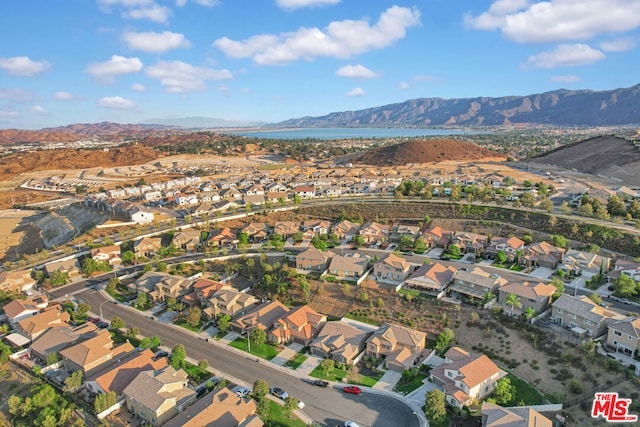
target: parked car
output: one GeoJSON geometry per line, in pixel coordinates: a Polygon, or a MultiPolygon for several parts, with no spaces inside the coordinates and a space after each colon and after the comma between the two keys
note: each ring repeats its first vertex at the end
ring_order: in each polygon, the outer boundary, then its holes
{"type": "Polygon", "coordinates": [[[360,426],[356,423],[352,421],[347,421],[344,423],[344,427],[358,427],[360,426]]]}
{"type": "Polygon", "coordinates": [[[237,390],[236,391],[236,395],[239,397],[246,397],[250,394],[251,390],[247,388],[243,387],[242,387],[237,390]]]}
{"type": "Polygon", "coordinates": [[[302,409],[306,406],[304,402],[300,401],[298,401],[298,409],[302,409]]]}
{"type": "Polygon", "coordinates": [[[168,357],[169,355],[170,354],[166,351],[161,350],[157,352],[156,352],[153,358],[154,362],[155,361],[163,357],[168,357]]]}
{"type": "Polygon", "coordinates": [[[359,387],[355,386],[345,386],[342,390],[346,393],[357,394],[361,394],[361,390],[359,387]]]}
{"type": "Polygon", "coordinates": [[[101,321],[97,323],[97,327],[100,329],[105,329],[109,327],[109,323],[102,321],[101,321]]]}
{"type": "Polygon", "coordinates": [[[325,380],[316,379],[318,380],[313,381],[313,385],[325,388],[328,387],[329,383],[328,381],[323,381],[325,380]]]}
{"type": "Polygon", "coordinates": [[[94,318],[90,318],[87,320],[91,323],[92,323],[96,324],[101,322],[101,319],[96,317],[92,317],[94,318]]]}
{"type": "Polygon", "coordinates": [[[621,302],[625,304],[631,304],[629,300],[626,298],[621,298],[620,301],[621,302]]]}
{"type": "Polygon", "coordinates": [[[271,394],[283,400],[284,400],[288,397],[288,393],[282,389],[277,387],[273,387],[275,388],[271,388],[271,394]]]}
{"type": "Polygon", "coordinates": [[[445,255],[441,255],[439,258],[440,260],[444,260],[446,261],[450,260],[450,257],[445,255]]]}

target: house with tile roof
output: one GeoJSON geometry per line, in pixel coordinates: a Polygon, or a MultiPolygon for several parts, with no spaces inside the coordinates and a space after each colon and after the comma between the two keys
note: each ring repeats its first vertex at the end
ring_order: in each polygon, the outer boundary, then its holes
{"type": "Polygon", "coordinates": [[[143,292],[148,294],[151,301],[158,302],[163,302],[170,298],[177,299],[189,293],[192,285],[192,280],[178,276],[174,276],[170,274],[161,272],[148,271],[136,280],[128,285],[129,290],[136,293],[143,292]]]}
{"type": "Polygon", "coordinates": [[[359,233],[362,237],[366,243],[373,243],[388,240],[390,232],[390,226],[385,224],[381,224],[374,221],[367,224],[360,228],[359,233]]]}
{"type": "Polygon", "coordinates": [[[321,251],[312,246],[310,246],[307,250],[302,252],[296,256],[296,267],[299,272],[322,272],[326,270],[332,255],[332,252],[321,251]]]}
{"type": "Polygon", "coordinates": [[[188,387],[187,373],[183,369],[176,370],[170,366],[160,369],[140,372],[123,391],[127,408],[130,413],[139,417],[151,425],[160,426],[164,424],[179,413],[196,399],[196,392],[188,387]]]}
{"type": "Polygon", "coordinates": [[[569,249],[565,254],[562,263],[558,265],[558,270],[562,270],[569,275],[577,276],[585,272],[597,274],[601,271],[606,274],[610,269],[611,263],[611,259],[594,253],[569,249]]]}
{"type": "Polygon", "coordinates": [[[505,253],[505,254],[509,260],[514,260],[517,256],[518,251],[523,251],[525,247],[525,243],[520,239],[514,236],[510,237],[493,237],[490,244],[485,251],[487,258],[494,259],[496,254],[501,251],[505,253]]]}
{"type": "Polygon", "coordinates": [[[255,415],[258,405],[256,400],[239,397],[227,388],[220,388],[210,392],[166,423],[164,427],[201,427],[205,426],[226,427],[262,427],[264,424],[256,414],[255,415]]]}
{"type": "Polygon", "coordinates": [[[78,277],[82,275],[82,269],[78,258],[74,258],[66,260],[55,261],[48,263],[43,266],[44,271],[47,277],[51,277],[52,274],[57,271],[61,273],[67,274],[69,278],[78,277]]]}
{"type": "Polygon", "coordinates": [[[241,229],[241,232],[246,233],[249,238],[249,241],[256,243],[262,242],[268,239],[269,235],[269,226],[265,223],[261,223],[253,222],[241,229]]]}
{"type": "Polygon", "coordinates": [[[624,260],[620,259],[616,261],[613,270],[606,274],[608,281],[611,281],[618,278],[620,274],[624,274],[632,278],[636,281],[640,281],[640,262],[636,262],[631,260],[624,260]]]}
{"type": "Polygon", "coordinates": [[[359,225],[355,223],[348,220],[344,220],[339,222],[332,227],[332,233],[336,234],[340,240],[345,240],[349,241],[353,239],[354,236],[358,234],[359,229],[359,225]]]}
{"type": "Polygon", "coordinates": [[[291,310],[286,314],[275,321],[271,330],[268,334],[268,339],[272,344],[279,345],[295,342],[308,346],[322,328],[327,321],[327,316],[318,313],[306,304],[295,308],[291,310]]]}
{"type": "Polygon", "coordinates": [[[134,242],[133,249],[136,257],[152,257],[162,248],[161,239],[160,237],[142,237],[134,242]]]}
{"type": "Polygon", "coordinates": [[[120,246],[116,245],[107,246],[96,248],[91,249],[90,254],[93,260],[105,262],[112,266],[120,265],[122,262],[121,254],[121,250],[120,246]]]}
{"type": "Polygon", "coordinates": [[[193,251],[197,248],[200,243],[201,237],[201,233],[199,230],[191,229],[185,229],[175,233],[172,239],[172,243],[174,247],[183,249],[189,251],[193,251]]]}
{"type": "Polygon", "coordinates": [[[6,292],[17,291],[24,291],[32,288],[37,283],[31,276],[31,270],[10,270],[6,271],[0,272],[0,291],[6,292]]]}
{"type": "Polygon", "coordinates": [[[230,326],[233,331],[240,333],[244,333],[252,330],[256,328],[261,329],[268,332],[273,326],[276,320],[284,316],[289,312],[288,308],[278,301],[273,301],[262,304],[240,317],[231,321],[230,326]]]}
{"type": "Polygon", "coordinates": [[[465,406],[470,406],[472,402],[483,399],[492,393],[498,380],[508,374],[502,370],[484,354],[476,354],[470,353],[458,347],[452,347],[445,355],[445,362],[439,366],[434,368],[430,372],[430,380],[441,387],[445,395],[445,400],[450,404],[461,409],[465,406]]]}
{"type": "Polygon", "coordinates": [[[488,236],[469,232],[455,232],[452,239],[451,244],[458,246],[461,253],[472,253],[477,257],[483,254],[488,244],[488,236]]]}
{"type": "Polygon", "coordinates": [[[296,234],[300,229],[300,223],[295,221],[277,221],[274,226],[274,231],[273,229],[274,234],[279,234],[285,239],[289,238],[296,234]]]}
{"type": "Polygon", "coordinates": [[[396,371],[402,372],[403,370],[412,368],[424,349],[426,342],[426,333],[394,324],[385,323],[366,340],[366,355],[383,360],[387,368],[396,371]]]}
{"type": "Polygon", "coordinates": [[[445,248],[450,245],[453,237],[454,232],[450,230],[446,230],[438,226],[434,226],[426,230],[423,234],[423,238],[427,247],[432,248],[445,248]]]}
{"type": "Polygon", "coordinates": [[[559,248],[545,241],[541,242],[535,243],[525,248],[523,256],[520,259],[520,264],[529,267],[545,267],[555,269],[563,260],[565,249],[559,248]]]}
{"type": "Polygon", "coordinates": [[[60,304],[48,307],[39,313],[19,321],[14,326],[16,332],[32,340],[34,340],[50,328],[60,326],[67,326],[70,320],[70,316],[68,312],[62,310],[60,304]]]}
{"type": "Polygon", "coordinates": [[[95,335],[98,330],[97,326],[92,323],[88,322],[75,327],[67,326],[61,326],[50,328],[31,343],[30,348],[33,355],[45,360],[50,353],[58,353],[66,348],[70,347],[78,342],[89,338],[95,335]]]}
{"type": "Polygon", "coordinates": [[[213,295],[217,291],[230,285],[224,283],[201,277],[195,281],[192,286],[192,292],[184,297],[183,296],[183,301],[187,303],[191,306],[197,304],[204,306],[213,295]]]}
{"type": "Polygon", "coordinates": [[[625,319],[623,315],[596,304],[586,296],[575,297],[567,294],[562,294],[557,300],[552,303],[552,319],[556,324],[570,329],[572,333],[582,338],[596,339],[607,332],[607,325],[611,323],[625,319]]]}
{"type": "Polygon", "coordinates": [[[128,342],[115,346],[112,340],[112,336],[107,329],[101,329],[93,336],[59,352],[62,362],[67,370],[74,371],[81,370],[85,376],[98,368],[99,366],[112,360],[116,360],[128,353],[134,351],[134,347],[128,342]]]}
{"type": "Polygon", "coordinates": [[[304,185],[299,185],[294,188],[294,193],[298,196],[303,199],[310,199],[315,197],[316,195],[315,187],[314,186],[304,185]]]}
{"type": "Polygon", "coordinates": [[[533,308],[536,314],[539,314],[546,310],[550,307],[553,295],[556,291],[555,286],[541,282],[535,283],[533,282],[524,281],[520,282],[509,282],[499,289],[498,300],[504,311],[515,315],[519,315],[526,312],[529,308],[533,308]],[[508,296],[514,294],[519,300],[521,307],[513,306],[506,303],[508,296]]]}
{"type": "Polygon", "coordinates": [[[481,409],[482,419],[482,427],[553,427],[553,422],[531,407],[517,407],[505,408],[492,403],[483,402],[481,409]]]}
{"type": "Polygon", "coordinates": [[[373,264],[373,276],[377,281],[392,284],[397,284],[405,280],[411,272],[413,272],[416,266],[405,259],[390,252],[389,254],[380,259],[373,264]]]}
{"type": "Polygon", "coordinates": [[[331,223],[327,220],[307,220],[302,222],[302,230],[306,232],[309,231],[313,232],[314,235],[329,234],[331,223]]]}
{"type": "Polygon", "coordinates": [[[225,286],[214,292],[204,306],[203,312],[208,318],[212,319],[216,318],[221,314],[228,315],[232,317],[236,317],[242,315],[252,308],[258,301],[254,296],[246,293],[237,291],[230,286],[225,286]]]}
{"type": "Polygon", "coordinates": [[[96,394],[114,392],[119,396],[123,393],[124,389],[133,381],[138,374],[144,371],[155,370],[160,370],[168,366],[168,359],[165,357],[155,358],[153,352],[147,348],[140,352],[132,352],[127,354],[121,358],[119,363],[102,367],[89,375],[85,379],[85,384],[90,391],[96,394]]]}
{"type": "Polygon", "coordinates": [[[616,351],[631,357],[640,357],[640,317],[630,317],[622,320],[612,322],[607,325],[607,337],[606,341],[608,345],[616,349],[616,351]]]}
{"type": "Polygon", "coordinates": [[[311,354],[334,360],[334,361],[346,364],[353,364],[355,359],[363,352],[366,346],[366,341],[372,333],[357,328],[344,322],[336,321],[331,321],[326,323],[318,335],[313,341],[310,346],[311,354]]]}
{"type": "Polygon", "coordinates": [[[223,227],[225,228],[211,230],[207,238],[207,244],[210,246],[215,246],[219,247],[223,246],[236,244],[238,242],[237,235],[233,230],[228,227],[223,227]]]}
{"type": "Polygon", "coordinates": [[[445,295],[447,288],[452,282],[455,274],[458,270],[455,267],[436,262],[428,264],[424,264],[406,278],[403,284],[404,288],[415,290],[440,298],[445,295]]]}
{"type": "Polygon", "coordinates": [[[8,321],[11,326],[15,325],[19,321],[35,315],[48,306],[48,298],[44,295],[37,296],[23,300],[14,300],[6,304],[3,309],[8,321]]]}
{"type": "Polygon", "coordinates": [[[356,253],[352,253],[345,255],[337,255],[332,258],[329,266],[328,273],[333,276],[343,279],[350,280],[358,280],[366,273],[368,266],[369,258],[356,253]]]}
{"type": "Polygon", "coordinates": [[[470,301],[477,304],[481,303],[486,297],[487,293],[497,295],[499,288],[507,283],[507,280],[502,278],[496,274],[487,272],[478,267],[467,270],[458,270],[454,276],[454,282],[450,287],[450,291],[453,296],[459,297],[470,301]]]}

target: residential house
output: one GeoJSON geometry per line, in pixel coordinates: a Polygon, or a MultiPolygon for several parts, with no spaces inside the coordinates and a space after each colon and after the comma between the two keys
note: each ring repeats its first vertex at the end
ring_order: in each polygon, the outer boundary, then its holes
{"type": "Polygon", "coordinates": [[[239,190],[234,187],[223,190],[221,193],[221,197],[225,200],[230,201],[237,201],[242,199],[243,195],[239,190]]]}
{"type": "Polygon", "coordinates": [[[264,188],[260,185],[258,185],[254,184],[246,188],[245,193],[247,196],[264,196],[265,192],[264,188]]]}
{"type": "Polygon", "coordinates": [[[322,328],[327,321],[327,316],[318,313],[307,305],[303,305],[290,310],[287,314],[277,319],[268,335],[268,339],[272,344],[279,345],[295,342],[303,345],[308,346],[322,328]]]}
{"type": "Polygon", "coordinates": [[[115,346],[112,340],[112,337],[108,330],[100,328],[94,336],[69,347],[59,352],[62,361],[66,369],[70,371],[74,371],[81,370],[85,377],[100,366],[105,363],[112,360],[116,360],[128,353],[134,351],[134,347],[128,342],[115,346]]]}
{"type": "Polygon", "coordinates": [[[366,340],[371,334],[346,323],[338,321],[332,321],[326,323],[315,340],[311,343],[310,348],[311,354],[334,360],[334,361],[346,364],[353,364],[355,360],[364,350],[366,346],[366,340]]]}
{"type": "Polygon", "coordinates": [[[210,246],[215,246],[219,247],[233,245],[238,242],[236,233],[228,227],[223,227],[225,228],[211,230],[207,238],[207,244],[210,246]]]}
{"type": "Polygon", "coordinates": [[[175,199],[175,204],[178,206],[197,205],[198,203],[198,198],[197,194],[193,193],[185,193],[179,192],[174,195],[175,199]]]}
{"type": "Polygon", "coordinates": [[[355,223],[348,220],[344,220],[339,222],[332,227],[332,233],[337,235],[339,239],[348,241],[352,240],[354,236],[358,234],[359,229],[359,225],[355,223]]]}
{"type": "Polygon", "coordinates": [[[598,274],[601,270],[603,274],[608,272],[610,268],[611,262],[610,258],[598,255],[593,253],[569,249],[565,254],[562,263],[558,265],[558,270],[563,270],[566,274],[576,276],[581,275],[585,272],[593,274],[598,274]]]}
{"type": "Polygon", "coordinates": [[[225,286],[213,293],[205,305],[207,306],[203,309],[203,313],[212,319],[218,317],[218,315],[223,314],[235,317],[244,314],[259,301],[252,295],[242,292],[237,291],[229,286],[225,286]]]}
{"type": "Polygon", "coordinates": [[[472,354],[458,347],[452,347],[445,355],[445,362],[439,366],[434,368],[430,372],[430,380],[442,388],[444,392],[446,401],[450,404],[461,409],[465,406],[469,406],[475,401],[483,399],[492,393],[498,380],[508,374],[500,368],[484,354],[472,354]]]}
{"type": "Polygon", "coordinates": [[[19,291],[23,291],[31,289],[37,282],[31,277],[31,270],[10,270],[6,271],[0,272],[0,291],[4,292],[19,291]]]}
{"type": "Polygon", "coordinates": [[[200,305],[201,306],[205,306],[214,293],[223,288],[229,286],[227,284],[201,277],[191,286],[192,292],[186,295],[182,298],[183,302],[190,306],[200,305]]]}
{"type": "Polygon", "coordinates": [[[114,392],[120,397],[124,390],[135,378],[138,374],[144,371],[156,370],[160,370],[168,366],[168,360],[166,357],[156,358],[153,352],[147,348],[140,352],[132,352],[121,358],[120,362],[114,365],[110,365],[97,370],[85,378],[85,383],[88,389],[95,394],[114,392]]]}
{"type": "Polygon", "coordinates": [[[171,275],[167,273],[148,271],[134,282],[128,285],[129,290],[137,293],[141,292],[146,293],[151,301],[158,302],[163,302],[170,298],[177,299],[190,292],[192,281],[183,277],[171,275]]]}
{"type": "Polygon", "coordinates": [[[490,245],[486,249],[486,257],[491,259],[495,259],[496,254],[501,251],[506,255],[508,260],[513,260],[517,258],[517,254],[519,251],[523,251],[525,246],[524,241],[514,236],[512,237],[493,237],[490,245]]]}
{"type": "Polygon", "coordinates": [[[477,257],[481,255],[484,251],[488,243],[488,236],[478,234],[469,232],[456,232],[453,236],[451,244],[455,245],[459,247],[461,253],[469,253],[473,254],[477,257]]]}
{"type": "Polygon", "coordinates": [[[636,281],[640,281],[640,262],[635,262],[635,261],[619,259],[617,260],[613,269],[613,270],[606,274],[608,280],[611,281],[618,278],[620,274],[624,274],[632,278],[636,281]]]}
{"type": "Polygon", "coordinates": [[[259,243],[264,241],[268,239],[269,233],[269,226],[265,223],[259,223],[253,222],[242,228],[241,232],[246,233],[248,236],[250,241],[254,243],[259,243]]]}
{"type": "Polygon", "coordinates": [[[300,231],[300,223],[293,221],[276,221],[273,232],[280,235],[285,239],[287,239],[291,237],[299,231],[300,231]]]}
{"type": "Polygon", "coordinates": [[[580,337],[586,336],[595,339],[607,332],[607,324],[624,319],[625,316],[596,304],[586,296],[575,297],[567,294],[562,294],[557,300],[552,303],[552,318],[556,324],[571,330],[572,333],[580,337]]]}
{"type": "Polygon", "coordinates": [[[382,282],[396,284],[404,281],[415,268],[414,265],[402,258],[392,253],[390,253],[373,264],[373,276],[377,281],[382,282]]]}
{"type": "Polygon", "coordinates": [[[313,236],[314,235],[329,234],[331,223],[326,220],[307,220],[302,223],[302,230],[306,232],[311,231],[313,236]]]}
{"type": "Polygon", "coordinates": [[[179,413],[196,398],[196,392],[188,387],[187,373],[183,369],[176,370],[170,366],[160,369],[140,372],[123,391],[127,408],[131,413],[141,418],[146,423],[156,426],[161,426],[179,413]]]}
{"type": "Polygon", "coordinates": [[[445,295],[446,290],[453,280],[455,273],[458,271],[456,267],[444,265],[438,262],[427,264],[421,266],[408,277],[404,282],[403,287],[409,289],[415,290],[440,298],[445,295]]]}
{"type": "Polygon", "coordinates": [[[91,249],[90,254],[93,260],[105,262],[112,266],[120,265],[122,263],[121,252],[120,246],[116,245],[107,246],[96,248],[91,249]]]}
{"type": "Polygon", "coordinates": [[[408,236],[412,239],[414,239],[420,235],[420,228],[416,226],[406,225],[400,224],[393,227],[391,232],[390,239],[398,241],[402,236],[408,236]]]}
{"type": "Polygon", "coordinates": [[[210,392],[165,424],[165,427],[201,427],[205,426],[226,427],[262,427],[264,424],[256,414],[258,405],[256,400],[243,398],[238,396],[227,388],[221,388],[210,392]]]}
{"type": "Polygon", "coordinates": [[[498,300],[504,311],[518,315],[526,312],[529,308],[533,309],[536,315],[541,313],[549,308],[551,304],[553,295],[557,289],[552,285],[540,282],[536,283],[525,281],[523,282],[510,282],[500,288],[499,293],[498,300]],[[507,303],[507,299],[509,295],[516,295],[521,306],[512,306],[507,303]]]}
{"type": "Polygon", "coordinates": [[[640,357],[640,317],[630,318],[632,317],[609,323],[607,327],[607,344],[616,349],[617,352],[620,352],[630,357],[640,357]]]}
{"type": "Polygon", "coordinates": [[[542,242],[535,243],[525,249],[524,255],[520,258],[520,263],[529,267],[545,267],[555,269],[563,260],[565,249],[559,248],[544,241],[542,242]]]}
{"type": "Polygon", "coordinates": [[[201,236],[201,232],[199,230],[191,229],[185,229],[175,233],[172,239],[172,243],[174,247],[183,249],[187,251],[195,251],[200,243],[201,236]]]}
{"type": "Polygon", "coordinates": [[[451,294],[478,303],[486,299],[487,294],[497,294],[498,289],[502,286],[507,283],[507,280],[502,278],[496,274],[490,273],[477,267],[470,270],[459,270],[455,273],[453,285],[450,288],[451,294]]]}
{"type": "Polygon", "coordinates": [[[486,402],[482,403],[481,411],[482,417],[482,427],[553,427],[553,422],[531,407],[515,407],[505,408],[495,404],[486,402]]]}
{"type": "Polygon", "coordinates": [[[329,274],[340,278],[356,280],[356,281],[364,275],[368,268],[369,258],[356,253],[353,253],[345,255],[337,255],[332,258],[329,267],[329,274]]]}
{"type": "Polygon", "coordinates": [[[385,323],[366,340],[366,351],[369,356],[384,360],[386,367],[392,370],[401,372],[414,366],[416,361],[420,356],[425,347],[426,339],[426,333],[398,325],[385,323]]]}
{"type": "Polygon", "coordinates": [[[82,273],[82,269],[78,258],[74,258],[66,260],[55,261],[45,264],[43,267],[45,273],[49,278],[56,271],[62,273],[67,274],[69,278],[79,277],[82,273]]]}
{"type": "Polygon", "coordinates": [[[23,300],[14,300],[6,304],[3,309],[9,323],[12,326],[18,322],[28,317],[35,315],[48,306],[48,299],[46,296],[42,295],[23,300]]]}
{"type": "Polygon", "coordinates": [[[375,222],[370,222],[362,227],[359,231],[359,233],[363,238],[366,243],[373,243],[388,240],[390,229],[389,225],[382,224],[375,222]]]}
{"type": "Polygon", "coordinates": [[[324,252],[311,246],[305,251],[296,256],[296,268],[299,270],[317,272],[322,272],[326,270],[331,257],[332,253],[328,252],[324,252]]]}
{"type": "Polygon", "coordinates": [[[423,237],[426,245],[430,248],[444,248],[448,247],[451,243],[453,236],[453,231],[444,229],[438,226],[435,226],[430,228],[423,233],[423,237]]]}
{"type": "Polygon", "coordinates": [[[199,201],[205,203],[217,202],[221,200],[221,197],[218,191],[202,191],[198,196],[199,201]]]}
{"type": "Polygon", "coordinates": [[[161,239],[160,237],[143,237],[136,240],[134,243],[133,247],[136,257],[152,257],[162,248],[161,239]]]}
{"type": "Polygon", "coordinates": [[[276,320],[290,312],[288,308],[278,301],[270,301],[259,306],[242,316],[232,321],[230,324],[231,329],[236,332],[243,333],[250,331],[257,328],[268,332],[273,326],[276,320]]]}
{"type": "Polygon", "coordinates": [[[137,224],[145,224],[154,221],[154,213],[145,207],[140,205],[135,205],[125,211],[130,221],[137,224]]]}
{"type": "Polygon", "coordinates": [[[303,185],[299,185],[294,188],[294,193],[299,197],[302,199],[307,199],[314,198],[315,196],[315,187],[313,186],[303,185]]]}
{"type": "Polygon", "coordinates": [[[19,321],[13,326],[16,332],[32,340],[34,340],[50,328],[60,326],[66,326],[70,320],[70,316],[68,312],[62,310],[61,305],[56,305],[48,307],[39,313],[19,321]]]}
{"type": "Polygon", "coordinates": [[[201,217],[204,215],[208,215],[212,212],[214,211],[214,207],[209,203],[205,202],[201,203],[197,206],[191,209],[191,214],[194,216],[201,217]]]}
{"type": "Polygon", "coordinates": [[[288,195],[286,192],[270,191],[265,195],[266,200],[271,203],[285,203],[288,199],[288,195]]]}
{"type": "Polygon", "coordinates": [[[265,195],[244,195],[243,198],[243,203],[247,209],[250,207],[260,206],[264,204],[265,204],[266,198],[265,200],[265,195]]]}
{"type": "Polygon", "coordinates": [[[88,322],[72,328],[68,325],[53,327],[43,333],[31,343],[30,348],[32,355],[46,361],[47,357],[50,353],[58,353],[66,348],[71,346],[82,340],[88,339],[96,334],[98,330],[97,325],[88,322]]]}

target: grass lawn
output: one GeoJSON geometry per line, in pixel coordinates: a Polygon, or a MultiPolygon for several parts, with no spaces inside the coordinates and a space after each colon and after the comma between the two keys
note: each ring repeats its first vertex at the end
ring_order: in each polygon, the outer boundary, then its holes
{"type": "Polygon", "coordinates": [[[394,391],[405,394],[405,395],[413,391],[423,385],[422,381],[429,375],[420,373],[410,381],[411,382],[406,383],[401,380],[394,389],[394,391]]]}
{"type": "Polygon", "coordinates": [[[419,291],[407,289],[401,289],[397,292],[404,295],[412,295],[413,297],[417,297],[425,299],[435,299],[435,297],[419,291]]]}
{"type": "Polygon", "coordinates": [[[175,325],[179,326],[192,331],[195,332],[199,332],[200,328],[203,324],[203,322],[200,322],[199,326],[194,327],[190,325],[183,319],[174,322],[175,325]]]}
{"type": "MultiPolygon", "coordinates": [[[[279,352],[278,348],[266,343],[259,345],[252,344],[250,353],[254,355],[258,356],[267,360],[272,360],[279,352]]],[[[248,352],[247,340],[240,337],[230,343],[230,345],[243,351],[248,352]]]]}
{"type": "Polygon", "coordinates": [[[451,419],[451,415],[447,412],[445,417],[438,422],[435,422],[431,420],[428,420],[429,424],[430,427],[449,427],[451,419]]]}
{"type": "Polygon", "coordinates": [[[126,296],[120,293],[116,290],[108,289],[106,289],[106,292],[113,298],[120,302],[126,302],[127,300],[126,296]]]}
{"type": "Polygon", "coordinates": [[[513,399],[503,406],[509,407],[510,406],[518,406],[521,401],[526,405],[541,405],[547,403],[545,397],[533,386],[516,376],[510,373],[506,377],[510,379],[511,385],[515,387],[515,393],[513,399]]]}
{"type": "Polygon", "coordinates": [[[140,340],[136,338],[132,338],[125,336],[125,334],[119,330],[111,330],[110,332],[113,338],[114,345],[115,344],[122,344],[126,342],[128,340],[130,344],[134,347],[138,347],[140,342],[140,340]]]}
{"type": "Polygon", "coordinates": [[[204,382],[213,376],[213,374],[207,370],[203,371],[200,370],[197,365],[194,365],[187,362],[184,369],[187,373],[189,378],[193,384],[200,384],[204,382]]]}
{"type": "Polygon", "coordinates": [[[293,415],[290,419],[284,412],[284,407],[276,402],[269,400],[267,400],[269,404],[269,411],[264,425],[268,427],[304,427],[307,425],[299,419],[293,415]]]}
{"type": "Polygon", "coordinates": [[[289,367],[295,370],[309,358],[305,355],[297,353],[293,358],[292,358],[286,362],[284,366],[289,367]]]}
{"type": "Polygon", "coordinates": [[[367,376],[360,374],[357,375],[355,379],[347,379],[348,372],[343,369],[335,368],[327,375],[317,367],[309,374],[312,377],[318,378],[330,381],[345,382],[352,384],[366,386],[371,387],[376,384],[379,378],[375,378],[367,376]]]}

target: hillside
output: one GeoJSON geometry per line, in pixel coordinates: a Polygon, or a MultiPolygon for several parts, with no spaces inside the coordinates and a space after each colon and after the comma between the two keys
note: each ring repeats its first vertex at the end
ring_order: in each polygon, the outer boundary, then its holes
{"type": "Polygon", "coordinates": [[[380,126],[490,126],[516,124],[535,124],[561,126],[608,126],[640,123],[640,84],[631,87],[605,91],[577,90],[560,90],[524,96],[509,96],[496,98],[484,97],[458,99],[420,98],[398,103],[355,111],[334,112],[321,117],[305,117],[284,121],[277,125],[285,127],[339,127],[380,126]]]}
{"type": "Polygon", "coordinates": [[[86,136],[68,131],[54,130],[47,131],[43,130],[34,131],[30,130],[10,129],[0,130],[0,144],[4,145],[26,143],[53,142],[72,142],[86,139],[86,136]]]}
{"type": "Polygon", "coordinates": [[[640,178],[637,173],[640,169],[640,149],[630,142],[624,139],[612,136],[601,136],[563,146],[528,160],[532,162],[557,166],[568,170],[573,169],[584,173],[616,178],[630,185],[640,185],[640,178]]]}
{"type": "Polygon", "coordinates": [[[0,159],[0,180],[7,180],[22,173],[29,171],[70,169],[81,169],[97,167],[112,167],[142,164],[163,156],[158,152],[150,147],[134,146],[111,148],[107,151],[99,150],[77,150],[73,149],[45,150],[34,152],[27,152],[17,153],[0,159]]]}
{"type": "Polygon", "coordinates": [[[353,159],[352,163],[359,164],[382,166],[394,166],[405,165],[411,163],[430,163],[448,160],[465,161],[471,161],[504,159],[503,155],[467,142],[451,140],[427,140],[423,141],[410,141],[390,146],[376,148],[368,151],[353,159]]]}

